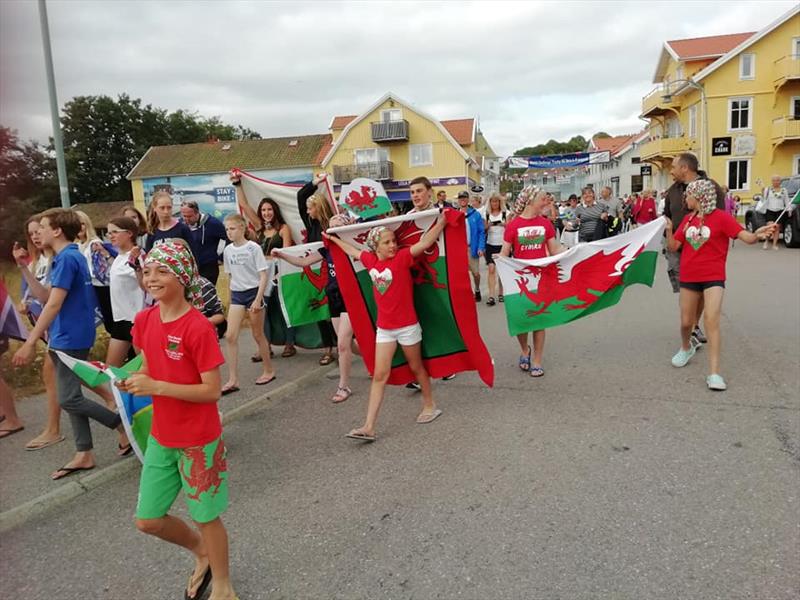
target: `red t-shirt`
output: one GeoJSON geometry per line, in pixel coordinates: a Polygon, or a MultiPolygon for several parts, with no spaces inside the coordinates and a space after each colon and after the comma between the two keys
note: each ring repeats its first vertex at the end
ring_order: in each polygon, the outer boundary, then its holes
{"type": "Polygon", "coordinates": [[[418,322],[413,301],[413,286],[411,274],[411,267],[414,261],[409,248],[400,248],[395,257],[388,260],[379,260],[374,253],[365,251],[361,253],[360,260],[366,269],[373,283],[373,290],[377,308],[377,326],[383,329],[396,329],[409,326],[418,322]]]}
{"type": "MultiPolygon", "coordinates": [[[[155,305],[140,312],[136,316],[132,330],[133,344],[142,350],[145,356],[149,373],[153,379],[178,384],[202,384],[201,373],[213,370],[224,363],[214,326],[194,307],[175,321],[165,323],[161,320],[159,306],[155,305]]],[[[164,396],[153,396],[152,436],[164,447],[182,448],[207,444],[220,436],[222,429],[216,402],[195,403],[164,396]]]]}
{"type": "Polygon", "coordinates": [[[506,227],[504,234],[504,241],[511,244],[514,258],[523,259],[533,259],[548,257],[547,241],[555,237],[555,230],[549,219],[541,216],[530,218],[525,218],[518,216],[513,219],[506,227]]]}
{"type": "Polygon", "coordinates": [[[743,228],[732,216],[719,209],[716,209],[702,219],[694,213],[690,213],[685,216],[674,235],[674,239],[682,243],[679,280],[686,283],[716,281],[726,281],[726,261],[729,245],[728,240],[736,237],[743,228]]]}

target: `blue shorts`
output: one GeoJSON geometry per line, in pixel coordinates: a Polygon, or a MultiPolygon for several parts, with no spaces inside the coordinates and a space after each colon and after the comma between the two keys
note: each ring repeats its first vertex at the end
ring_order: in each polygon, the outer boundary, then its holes
{"type": "Polygon", "coordinates": [[[257,296],[258,288],[252,288],[244,291],[231,291],[230,304],[233,305],[239,305],[247,307],[251,306],[257,296]]]}

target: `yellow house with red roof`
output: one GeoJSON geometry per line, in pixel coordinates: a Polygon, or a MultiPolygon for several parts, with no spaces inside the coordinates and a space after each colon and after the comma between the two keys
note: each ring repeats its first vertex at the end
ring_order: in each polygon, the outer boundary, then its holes
{"type": "Polygon", "coordinates": [[[649,122],[646,139],[640,148],[641,160],[653,165],[652,187],[663,190],[671,183],[669,172],[673,158],[682,152],[691,151],[699,157],[701,167],[713,178],[746,201],[762,191],[773,174],[786,176],[800,173],[800,4],[759,31],[669,41],[665,42],[658,60],[653,80],[659,86],[642,99],[641,117],[649,122]]]}
{"type": "Polygon", "coordinates": [[[481,184],[487,193],[496,190],[499,183],[499,159],[481,132],[476,118],[440,121],[389,92],[359,115],[335,116],[330,123],[332,145],[322,162],[323,169],[332,176],[337,185],[345,184],[358,177],[366,177],[380,181],[393,201],[410,200],[409,184],[415,177],[424,176],[431,180],[435,191],[445,190],[449,199],[454,199],[458,192],[481,184]]]}

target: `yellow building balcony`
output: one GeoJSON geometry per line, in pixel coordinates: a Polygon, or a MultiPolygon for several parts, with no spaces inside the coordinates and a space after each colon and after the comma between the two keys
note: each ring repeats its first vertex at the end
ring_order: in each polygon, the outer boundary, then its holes
{"type": "Polygon", "coordinates": [[[773,85],[776,90],[788,82],[792,80],[800,79],[800,55],[795,54],[782,57],[774,61],[773,76],[773,85]]]}
{"type": "Polygon", "coordinates": [[[684,137],[671,137],[667,138],[661,138],[653,139],[639,146],[640,155],[642,160],[674,157],[682,152],[690,151],[691,145],[691,139],[684,137]]]}
{"type": "Polygon", "coordinates": [[[796,140],[800,139],[800,119],[789,116],[775,118],[772,123],[772,144],[777,145],[790,140],[796,140]]]}
{"type": "Polygon", "coordinates": [[[669,96],[666,102],[664,98],[668,91],[667,87],[660,86],[651,92],[642,99],[642,109],[641,118],[646,118],[664,115],[669,112],[674,113],[679,110],[680,104],[680,99],[675,96],[669,96]]]}

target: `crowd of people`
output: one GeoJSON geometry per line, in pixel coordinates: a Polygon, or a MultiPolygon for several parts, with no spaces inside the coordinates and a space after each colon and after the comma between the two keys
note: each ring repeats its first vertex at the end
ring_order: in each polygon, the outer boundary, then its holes
{"type": "MultiPolygon", "coordinates": [[[[227,467],[217,400],[240,389],[238,339],[246,316],[258,351],[251,359],[262,366],[254,385],[268,385],[278,378],[265,306],[274,289],[277,257],[301,267],[319,263],[329,272],[325,289],[332,319],[318,324],[323,349],[322,366],[338,360],[339,380],[330,400],[340,404],[353,394],[350,380],[355,343],[345,301],[338,286],[330,245],[335,245],[370,269],[377,309],[376,354],[364,423],[346,436],[368,442],[376,441],[377,422],[396,349],[399,344],[421,392],[421,407],[415,422],[427,425],[440,416],[421,354],[422,331],[413,305],[411,269],[416,257],[436,242],[445,225],[444,210],[461,210],[466,224],[468,264],[475,302],[481,302],[481,258],[486,264],[489,307],[505,301],[494,263],[498,256],[532,259],[555,255],[576,244],[602,239],[661,217],[666,219],[665,255],[672,288],[680,297],[680,349],[671,360],[674,367],[685,367],[702,344],[709,344],[708,389],[723,390],[726,385],[720,373],[720,320],[729,239],[751,243],[772,238],[777,228],[773,221],[750,234],[732,217],[727,192],[703,175],[693,154],[681,154],[673,163],[674,184],[664,194],[662,208],[651,191],[614,201],[609,188],[586,188],[560,203],[544,190],[526,189],[513,201],[496,192],[484,201],[479,194],[462,191],[450,202],[442,190],[434,197],[430,181],[422,176],[410,182],[411,213],[438,208],[444,213],[414,246],[400,248],[392,230],[379,225],[371,228],[363,251],[326,231],[353,220],[337,213],[318,187],[322,180],[317,176],[296,194],[307,239],[295,240],[275,200],[247,198],[238,173],[231,175],[241,213],[230,214],[222,221],[201,212],[192,200],[181,203],[179,220],[170,194],[154,193],[146,217],[131,206],[107,223],[108,241],[100,240],[87,216],[78,210],[50,209],[25,223],[26,245],[15,245],[13,255],[24,280],[20,309],[33,326],[28,339],[12,358],[17,367],[31,362],[40,341],[47,345],[42,375],[46,392],[47,420],[42,432],[25,444],[28,450],[40,450],[64,440],[60,427],[60,410],[69,414],[76,452],[72,460],[51,474],[54,481],[95,467],[90,420],[116,431],[119,456],[130,455],[131,449],[109,388],[97,387],[102,404],[84,397],[81,381],[54,352],[85,360],[95,342],[96,327],[102,323],[110,337],[105,362],[118,367],[139,352],[144,359],[140,370],[118,384],[126,392],[154,397],[153,423],[142,470],[136,524],[143,531],[192,551],[196,559],[185,597],[197,597],[214,579],[214,598],[234,598],[228,572],[227,535],[220,519],[227,506],[227,467]],[[200,532],[168,513],[181,487],[186,490],[188,509],[200,532]],[[284,251],[295,243],[324,241],[318,252],[299,258],[284,251]],[[226,313],[217,292],[220,262],[228,278],[230,300],[226,313]],[[187,473],[200,473],[212,485],[202,493],[187,480],[187,473]],[[227,364],[227,380],[220,373],[227,364]]],[[[519,369],[536,378],[544,376],[544,330],[518,335],[519,369]]],[[[7,413],[2,438],[21,430],[17,415],[7,413]]],[[[294,335],[289,327],[282,357],[296,354],[294,335]]]]}

